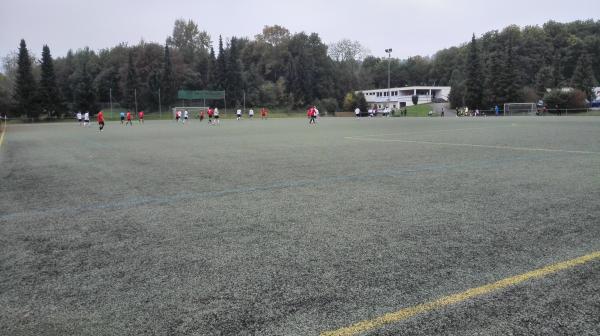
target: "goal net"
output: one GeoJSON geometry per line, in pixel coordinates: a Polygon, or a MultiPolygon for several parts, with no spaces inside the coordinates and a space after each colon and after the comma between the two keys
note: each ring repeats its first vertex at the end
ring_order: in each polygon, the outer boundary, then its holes
{"type": "Polygon", "coordinates": [[[535,103],[508,103],[504,105],[504,116],[531,116],[536,115],[537,107],[535,103]]]}
{"type": "Polygon", "coordinates": [[[176,107],[172,108],[172,116],[174,120],[177,112],[178,110],[179,112],[180,110],[182,118],[184,115],[184,111],[188,111],[188,116],[190,119],[197,118],[202,110],[203,112],[204,110],[205,114],[209,107],[199,106],[186,106],[184,107],[176,107]]]}

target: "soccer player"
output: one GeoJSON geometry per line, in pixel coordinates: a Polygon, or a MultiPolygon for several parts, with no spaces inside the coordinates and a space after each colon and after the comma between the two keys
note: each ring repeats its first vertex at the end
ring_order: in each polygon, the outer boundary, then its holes
{"type": "Polygon", "coordinates": [[[316,106],[313,106],[315,116],[316,120],[315,118],[315,124],[317,119],[318,120],[320,119],[320,115],[319,111],[316,106]]]}
{"type": "Polygon", "coordinates": [[[76,115],[76,117],[80,126],[82,126],[82,114],[79,110],[76,115]]]}
{"type": "Polygon", "coordinates": [[[254,113],[253,109],[250,109],[248,113],[249,113],[249,118],[252,119],[254,115],[254,113]]]}
{"type": "Polygon", "coordinates": [[[200,122],[202,122],[204,118],[204,110],[200,110],[199,114],[199,118],[200,122]]]}
{"type": "Polygon", "coordinates": [[[105,124],[104,119],[103,113],[104,112],[100,111],[97,116],[97,119],[99,127],[99,131],[102,132],[105,124]]]}
{"type": "Polygon", "coordinates": [[[261,108],[261,119],[265,120],[266,119],[267,119],[268,114],[268,110],[265,108],[261,108]]]}
{"type": "Polygon", "coordinates": [[[235,119],[240,120],[241,120],[242,116],[242,111],[241,109],[237,109],[236,114],[237,118],[235,119]]]}
{"type": "Polygon", "coordinates": [[[123,112],[120,112],[120,118],[121,124],[124,124],[125,116],[125,112],[121,111],[123,112]]]}
{"type": "Polygon", "coordinates": [[[357,119],[360,118],[360,109],[357,107],[354,112],[355,112],[355,116],[357,119]]]}
{"type": "Polygon", "coordinates": [[[307,110],[307,116],[309,119],[309,125],[312,124],[316,124],[316,116],[314,107],[309,107],[307,110]]]}
{"type": "Polygon", "coordinates": [[[181,111],[177,110],[175,114],[176,121],[178,124],[181,117],[181,111]]]}
{"type": "Polygon", "coordinates": [[[139,111],[138,114],[138,122],[141,124],[145,123],[144,122],[144,111],[139,111]]]}
{"type": "Polygon", "coordinates": [[[183,117],[183,124],[185,124],[189,117],[189,114],[187,110],[184,110],[183,117]]]}
{"type": "Polygon", "coordinates": [[[84,127],[88,127],[90,123],[90,120],[89,113],[87,110],[84,114],[83,121],[84,119],[83,125],[84,127]]]}
{"type": "Polygon", "coordinates": [[[211,107],[210,106],[207,112],[208,118],[208,124],[211,125],[213,124],[213,121],[212,121],[214,113],[214,109],[211,107]]]}
{"type": "Polygon", "coordinates": [[[214,114],[215,124],[218,125],[220,124],[219,116],[219,112],[218,108],[215,107],[214,112],[214,114]]]}
{"type": "Polygon", "coordinates": [[[125,125],[130,124],[128,125],[133,126],[132,121],[132,116],[130,111],[127,111],[126,116],[126,121],[125,125]]]}

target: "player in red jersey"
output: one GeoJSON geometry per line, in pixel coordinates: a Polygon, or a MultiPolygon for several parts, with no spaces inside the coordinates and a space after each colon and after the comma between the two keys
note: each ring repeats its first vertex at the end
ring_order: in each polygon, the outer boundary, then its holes
{"type": "Polygon", "coordinates": [[[309,107],[307,111],[307,115],[309,118],[309,124],[316,124],[316,111],[314,107],[309,107]]]}
{"type": "Polygon", "coordinates": [[[144,111],[139,111],[138,114],[138,120],[140,124],[143,124],[144,122],[144,111]]]}
{"type": "Polygon", "coordinates": [[[267,108],[261,108],[261,119],[267,119],[268,113],[268,112],[267,108]]]}
{"type": "Polygon", "coordinates": [[[209,107],[208,112],[207,110],[208,120],[208,124],[211,125],[212,125],[212,120],[214,113],[214,111],[212,107],[209,107]]]}
{"type": "Polygon", "coordinates": [[[126,116],[126,121],[125,125],[129,124],[130,126],[134,125],[132,123],[132,116],[130,111],[127,111],[126,116]]]}
{"type": "Polygon", "coordinates": [[[104,119],[103,113],[104,112],[100,111],[97,116],[98,126],[99,124],[99,130],[101,133],[103,129],[105,124],[104,119]]]}

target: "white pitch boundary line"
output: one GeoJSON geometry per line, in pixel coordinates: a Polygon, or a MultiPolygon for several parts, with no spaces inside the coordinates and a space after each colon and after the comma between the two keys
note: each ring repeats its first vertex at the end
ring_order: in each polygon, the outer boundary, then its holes
{"type": "Polygon", "coordinates": [[[504,149],[508,150],[529,151],[552,152],[557,152],[577,154],[586,154],[599,155],[600,152],[584,151],[573,150],[553,149],[542,148],[520,147],[489,145],[470,144],[460,143],[435,142],[429,141],[408,140],[394,139],[377,139],[357,137],[344,137],[345,139],[362,141],[381,142],[394,142],[409,143],[424,144],[446,146],[453,146],[474,147],[481,148],[504,149]]]}
{"type": "Polygon", "coordinates": [[[410,132],[385,133],[381,134],[361,135],[358,137],[368,137],[387,136],[393,135],[416,134],[426,134],[433,133],[450,132],[455,131],[476,130],[483,129],[504,128],[517,126],[514,124],[511,125],[500,126],[478,127],[469,128],[451,129],[446,129],[417,132],[416,131],[410,132]]]}

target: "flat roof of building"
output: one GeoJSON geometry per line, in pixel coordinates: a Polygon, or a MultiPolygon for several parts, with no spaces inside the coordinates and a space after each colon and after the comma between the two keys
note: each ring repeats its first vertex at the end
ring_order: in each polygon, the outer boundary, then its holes
{"type": "MultiPolygon", "coordinates": [[[[394,87],[389,89],[390,90],[416,90],[433,90],[437,89],[441,90],[446,89],[451,89],[451,87],[449,86],[409,86],[405,87],[394,87]]],[[[378,88],[380,89],[359,90],[357,90],[363,92],[376,91],[387,91],[388,89],[389,88],[378,88]]]]}

